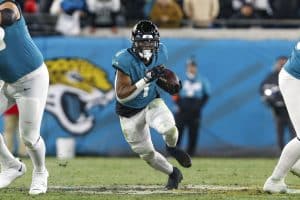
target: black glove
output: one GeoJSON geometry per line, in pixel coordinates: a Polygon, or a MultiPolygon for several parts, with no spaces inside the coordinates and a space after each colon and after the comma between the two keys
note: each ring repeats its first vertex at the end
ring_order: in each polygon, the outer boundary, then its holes
{"type": "Polygon", "coordinates": [[[159,66],[154,67],[146,72],[146,74],[144,78],[144,80],[148,83],[153,81],[160,77],[164,74],[164,67],[163,65],[159,65],[159,66]]]}

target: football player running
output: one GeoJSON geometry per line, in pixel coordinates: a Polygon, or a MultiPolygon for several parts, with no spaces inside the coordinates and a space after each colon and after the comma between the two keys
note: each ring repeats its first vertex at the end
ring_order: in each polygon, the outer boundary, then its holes
{"type": "Polygon", "coordinates": [[[286,145],[282,151],[280,158],[272,174],[266,181],[263,187],[264,191],[272,193],[283,193],[287,192],[287,186],[284,180],[288,172],[290,171],[296,175],[300,176],[300,116],[300,61],[299,63],[300,55],[300,41],[292,51],[291,57],[290,57],[281,70],[279,74],[279,87],[282,94],[291,120],[295,129],[297,136],[293,139],[286,145]]]}
{"type": "Polygon", "coordinates": [[[164,44],[160,43],[160,36],[156,25],[147,20],[141,20],[133,28],[131,37],[132,43],[132,47],[118,52],[113,59],[112,64],[116,70],[115,83],[115,88],[117,101],[116,106],[116,113],[119,115],[121,127],[125,138],[135,153],[136,153],[152,167],[157,170],[161,171],[169,176],[166,189],[177,189],[183,177],[179,169],[171,165],[166,158],[154,149],[150,134],[150,127],[153,128],[162,135],[171,155],[184,167],[191,167],[191,160],[188,154],[176,147],[178,136],[178,132],[175,123],[173,115],[159,95],[157,88],[156,80],[163,75],[164,68],[163,66],[167,61],[168,57],[166,48],[164,44]]]}
{"type": "MultiPolygon", "coordinates": [[[[47,183],[48,173],[45,164],[45,145],[43,140],[40,135],[40,127],[46,101],[49,82],[48,70],[43,61],[43,57],[41,53],[34,43],[29,34],[20,8],[14,0],[0,0],[0,78],[2,81],[0,92],[0,112],[2,113],[16,103],[19,110],[19,130],[20,136],[25,145],[33,164],[32,182],[28,193],[34,195],[47,192],[47,183]]],[[[4,188],[11,184],[15,179],[23,175],[26,171],[26,166],[12,155],[5,144],[2,136],[0,133],[0,162],[1,166],[0,181],[0,188],[4,188]]]]}

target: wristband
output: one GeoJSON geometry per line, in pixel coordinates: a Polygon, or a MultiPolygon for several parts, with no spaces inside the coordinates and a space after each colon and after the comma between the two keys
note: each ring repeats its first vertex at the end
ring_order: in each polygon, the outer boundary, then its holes
{"type": "Polygon", "coordinates": [[[135,83],[136,88],[139,89],[143,89],[147,84],[145,79],[143,78],[141,79],[135,83]]]}

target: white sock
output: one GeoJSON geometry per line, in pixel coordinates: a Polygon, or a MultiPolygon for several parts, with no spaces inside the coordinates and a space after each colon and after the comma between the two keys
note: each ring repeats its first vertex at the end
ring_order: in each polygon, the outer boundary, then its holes
{"type": "Polygon", "coordinates": [[[31,148],[26,147],[28,153],[32,161],[34,167],[34,171],[37,172],[44,172],[46,168],[45,165],[45,154],[46,150],[45,149],[45,145],[44,141],[41,136],[36,144],[31,148]]]}
{"type": "Polygon", "coordinates": [[[5,168],[11,168],[9,167],[19,166],[19,163],[14,157],[8,149],[4,141],[2,134],[0,134],[0,162],[2,167],[5,168]]]}
{"type": "Polygon", "coordinates": [[[173,166],[168,162],[166,158],[161,155],[161,154],[155,151],[154,156],[153,158],[147,161],[147,163],[155,169],[160,171],[168,175],[172,173],[173,171],[173,166]]]}
{"type": "Polygon", "coordinates": [[[279,180],[284,179],[290,169],[296,162],[300,157],[300,141],[297,139],[299,138],[295,138],[289,142],[284,148],[282,152],[279,160],[272,174],[272,178],[276,180],[279,180]]]}

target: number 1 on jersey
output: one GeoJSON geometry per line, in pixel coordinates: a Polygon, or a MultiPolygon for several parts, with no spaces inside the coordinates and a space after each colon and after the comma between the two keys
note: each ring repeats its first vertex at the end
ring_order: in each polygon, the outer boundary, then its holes
{"type": "Polygon", "coordinates": [[[142,90],[144,90],[143,95],[143,97],[147,97],[148,95],[149,90],[149,86],[148,85],[142,90]]]}

